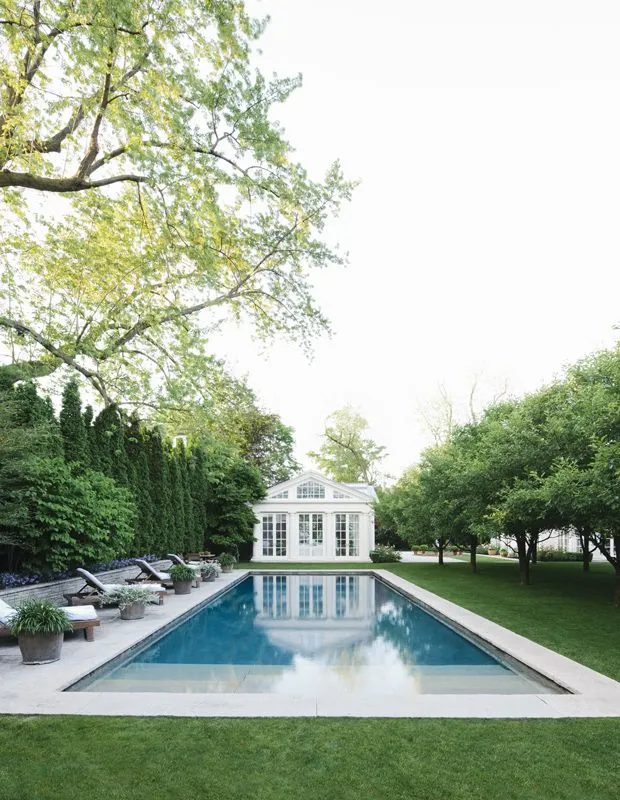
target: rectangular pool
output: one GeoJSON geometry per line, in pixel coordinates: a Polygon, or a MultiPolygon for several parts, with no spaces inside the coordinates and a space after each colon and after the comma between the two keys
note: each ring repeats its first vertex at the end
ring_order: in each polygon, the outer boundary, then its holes
{"type": "Polygon", "coordinates": [[[465,694],[523,694],[562,693],[562,689],[467,634],[461,633],[374,576],[365,574],[285,574],[250,575],[221,595],[192,612],[177,625],[70,687],[71,691],[108,692],[263,693],[308,695],[343,693],[364,695],[465,694]]]}

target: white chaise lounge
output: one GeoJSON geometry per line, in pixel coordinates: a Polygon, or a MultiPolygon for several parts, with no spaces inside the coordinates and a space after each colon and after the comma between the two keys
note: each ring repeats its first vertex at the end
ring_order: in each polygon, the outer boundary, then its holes
{"type": "MultiPolygon", "coordinates": [[[[101,605],[105,595],[117,589],[123,588],[125,584],[104,584],[94,575],[87,570],[79,567],[76,571],[84,580],[85,584],[79,591],[71,593],[65,593],[64,596],[68,603],[73,606],[88,603],[101,605]]],[[[164,586],[157,584],[145,584],[146,587],[158,596],[159,604],[163,604],[166,591],[164,586]]]]}

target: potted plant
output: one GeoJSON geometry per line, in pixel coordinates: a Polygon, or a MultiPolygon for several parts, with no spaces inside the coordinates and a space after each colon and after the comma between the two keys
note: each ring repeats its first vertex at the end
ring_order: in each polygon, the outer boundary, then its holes
{"type": "Polygon", "coordinates": [[[218,558],[220,564],[223,572],[232,572],[233,566],[236,562],[236,558],[230,553],[224,552],[218,558]]]}
{"type": "Polygon", "coordinates": [[[489,543],[488,548],[488,555],[491,556],[496,555],[498,552],[498,548],[494,545],[489,543]]]}
{"type": "Polygon", "coordinates": [[[145,616],[146,604],[153,601],[153,592],[145,587],[138,584],[125,587],[120,587],[110,592],[104,597],[103,602],[107,604],[118,604],[121,619],[128,620],[134,620],[143,618],[145,616]]]}
{"type": "Polygon", "coordinates": [[[194,583],[196,578],[195,570],[191,566],[177,564],[171,567],[169,571],[170,577],[173,582],[173,586],[175,594],[190,594],[192,583],[194,583]]]}
{"type": "Polygon", "coordinates": [[[24,664],[45,664],[59,660],[61,654],[64,632],[72,628],[66,613],[48,601],[31,598],[22,603],[9,623],[10,632],[17,637],[24,664]]]}
{"type": "Polygon", "coordinates": [[[418,548],[421,555],[426,555],[427,553],[428,548],[427,545],[420,545],[419,548],[418,548]]]}
{"type": "Polygon", "coordinates": [[[499,552],[500,556],[505,557],[505,558],[508,557],[508,550],[505,548],[501,548],[499,552]]]}
{"type": "Polygon", "coordinates": [[[218,570],[216,564],[212,562],[208,562],[201,566],[201,577],[204,582],[211,582],[215,580],[218,574],[218,570]]]}

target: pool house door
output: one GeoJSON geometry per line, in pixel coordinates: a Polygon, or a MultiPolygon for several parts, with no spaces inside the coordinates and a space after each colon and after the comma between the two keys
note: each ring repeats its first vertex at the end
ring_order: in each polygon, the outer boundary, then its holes
{"type": "Polygon", "coordinates": [[[321,513],[300,513],[298,516],[298,531],[299,557],[315,558],[324,556],[324,515],[321,513]]]}

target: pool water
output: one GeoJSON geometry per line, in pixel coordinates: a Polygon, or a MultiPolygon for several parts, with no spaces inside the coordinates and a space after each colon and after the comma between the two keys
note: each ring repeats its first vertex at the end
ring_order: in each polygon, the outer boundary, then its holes
{"type": "Polygon", "coordinates": [[[73,690],[125,692],[276,693],[311,695],[328,693],[389,694],[478,693],[483,694],[547,693],[560,691],[532,673],[504,663],[378,579],[366,574],[287,574],[249,576],[174,628],[126,659],[104,668],[75,686],[73,690]]]}

